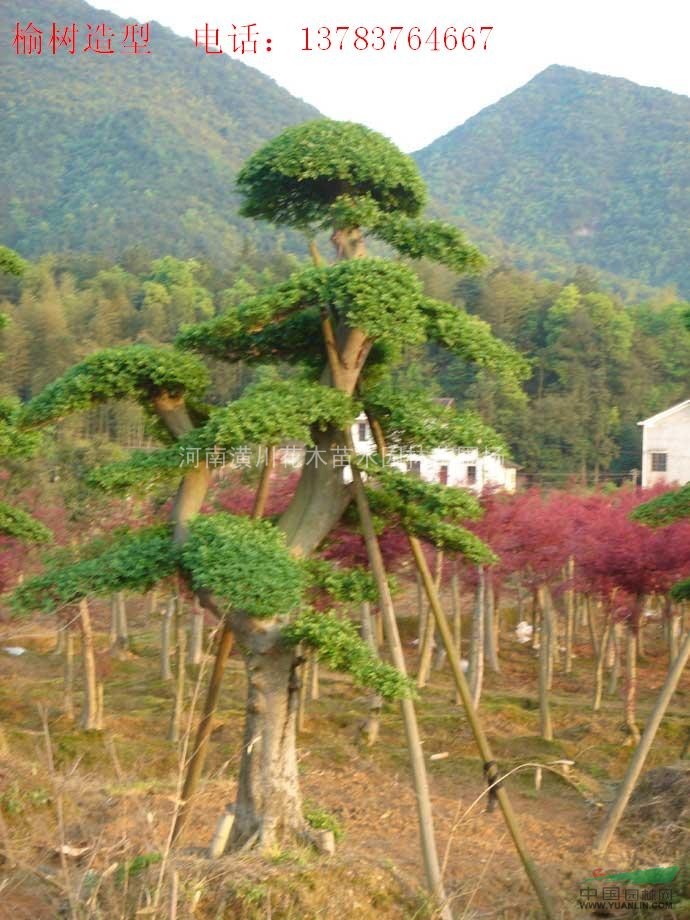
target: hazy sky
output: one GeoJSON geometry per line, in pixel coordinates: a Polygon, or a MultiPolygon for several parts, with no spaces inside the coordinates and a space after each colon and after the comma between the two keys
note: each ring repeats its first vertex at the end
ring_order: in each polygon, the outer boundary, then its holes
{"type": "MultiPolygon", "coordinates": [[[[340,5],[304,0],[294,7],[286,0],[94,0],[95,5],[142,22],[155,20],[190,38],[207,24],[227,35],[233,27],[256,22],[261,52],[241,59],[273,77],[279,84],[333,118],[360,121],[388,135],[407,151],[418,149],[513,90],[552,63],[570,65],[690,95],[690,70],[687,47],[690,36],[690,5],[682,0],[658,0],[654,3],[626,0],[473,0],[453,3],[441,0],[370,2],[351,0],[340,5]],[[436,25],[441,36],[447,27],[494,25],[486,51],[405,50],[355,51],[349,43],[353,27],[401,25],[407,29],[418,25],[424,39],[436,25]],[[304,27],[309,27],[315,44],[318,26],[351,25],[345,49],[303,51],[304,27]],[[271,37],[273,51],[266,53],[264,39],[271,37]]],[[[155,54],[155,30],[150,41],[155,54]]],[[[221,43],[226,51],[229,39],[221,43]]]]}

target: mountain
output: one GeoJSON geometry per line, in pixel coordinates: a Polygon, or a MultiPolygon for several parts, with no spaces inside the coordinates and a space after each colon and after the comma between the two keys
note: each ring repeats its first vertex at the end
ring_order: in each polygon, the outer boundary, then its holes
{"type": "Polygon", "coordinates": [[[521,261],[538,267],[545,262],[566,264],[581,263],[655,286],[675,284],[685,297],[690,296],[690,97],[566,67],[551,66],[526,84],[414,155],[434,197],[442,203],[446,217],[479,229],[480,235],[506,242],[521,261]]]}
{"type": "Polygon", "coordinates": [[[219,262],[240,250],[247,237],[275,241],[275,234],[237,216],[238,199],[234,193],[234,178],[244,159],[283,128],[320,115],[258,71],[226,55],[210,55],[156,22],[150,25],[150,55],[80,53],[86,38],[86,23],[105,23],[118,33],[112,47],[119,49],[125,20],[77,0],[20,0],[0,4],[0,32],[6,45],[0,63],[0,240],[30,258],[48,250],[86,250],[113,256],[132,244],[143,243],[153,255],[168,253],[181,256],[201,253],[219,262]],[[43,53],[23,56],[7,51],[18,21],[25,27],[31,21],[43,31],[43,53]],[[64,27],[75,23],[81,29],[75,56],[60,48],[53,56],[49,43],[52,22],[64,27]]]}

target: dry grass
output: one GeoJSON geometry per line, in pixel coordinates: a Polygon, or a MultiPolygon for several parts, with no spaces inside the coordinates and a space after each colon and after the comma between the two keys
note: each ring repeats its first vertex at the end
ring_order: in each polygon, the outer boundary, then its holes
{"type": "MultiPolygon", "coordinates": [[[[358,744],[357,727],[366,709],[366,697],[341,676],[323,673],[321,700],[309,704],[306,729],[298,741],[304,800],[333,814],[346,831],[335,858],[328,859],[306,849],[208,862],[204,855],[220,810],[234,795],[243,717],[244,673],[238,658],[229,663],[204,783],[180,846],[165,856],[179,789],[180,750],[165,740],[174,688],[158,678],[156,624],[131,616],[134,654],[114,663],[105,687],[105,732],[84,734],[61,715],[61,660],[51,652],[53,637],[47,628],[6,628],[0,646],[22,644],[30,650],[18,659],[0,653],[0,717],[6,727],[8,752],[0,758],[0,836],[5,863],[0,868],[0,918],[39,920],[61,916],[87,918],[174,917],[169,897],[176,878],[177,917],[302,920],[339,918],[427,918],[431,915],[423,894],[415,808],[398,708],[384,707],[380,743],[371,751],[358,744]],[[51,777],[40,705],[44,705],[54,767],[51,777]],[[61,836],[69,851],[60,855],[61,836]]],[[[501,675],[488,675],[481,713],[501,768],[565,758],[576,761],[571,784],[547,773],[537,795],[533,770],[518,770],[507,783],[528,845],[565,917],[573,916],[578,880],[592,873],[590,847],[605,805],[631,754],[624,746],[620,697],[606,699],[596,718],[590,711],[591,660],[578,656],[573,676],[556,675],[553,698],[554,743],[539,740],[534,652],[504,637],[501,675]]],[[[469,807],[484,789],[482,770],[466,722],[456,704],[448,672],[434,673],[418,709],[426,753],[449,752],[445,759],[428,762],[440,854],[448,847],[446,881],[457,917],[526,920],[540,915],[498,813],[485,814],[482,803],[469,807]]],[[[639,828],[626,821],[606,861],[628,867],[677,858],[677,839],[669,833],[654,836],[654,847],[642,846],[639,828]]],[[[676,761],[685,740],[690,683],[686,676],[650,758],[650,768],[676,761]]],[[[665,657],[659,637],[652,641],[640,678],[642,719],[663,679],[665,657]]],[[[100,648],[107,642],[105,611],[96,614],[100,648]]],[[[413,637],[416,623],[402,620],[403,640],[413,637]]]]}

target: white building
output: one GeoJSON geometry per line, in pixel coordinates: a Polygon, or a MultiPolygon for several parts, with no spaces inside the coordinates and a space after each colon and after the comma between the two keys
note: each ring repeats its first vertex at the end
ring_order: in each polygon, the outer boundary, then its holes
{"type": "MultiPolygon", "coordinates": [[[[498,454],[481,451],[477,448],[442,448],[438,447],[427,453],[408,451],[397,458],[394,449],[390,453],[390,464],[399,469],[416,474],[426,481],[466,488],[479,493],[487,486],[513,493],[516,487],[516,466],[506,461],[498,454]]],[[[351,429],[356,454],[370,455],[376,452],[376,447],[366,415],[362,412],[351,429]]]]}
{"type": "Polygon", "coordinates": [[[649,487],[659,483],[672,483],[685,484],[690,482],[690,398],[666,410],[638,423],[643,429],[642,450],[641,483],[643,487],[649,487]]]}

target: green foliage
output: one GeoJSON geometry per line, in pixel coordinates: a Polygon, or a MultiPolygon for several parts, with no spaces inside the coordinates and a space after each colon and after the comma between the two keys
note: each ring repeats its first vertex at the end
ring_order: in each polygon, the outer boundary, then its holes
{"type": "Polygon", "coordinates": [[[529,377],[529,366],[527,361],[507,344],[494,336],[488,323],[448,303],[425,297],[423,307],[427,320],[427,335],[430,340],[437,342],[465,360],[492,371],[501,377],[517,391],[520,382],[529,377]]]}
{"type": "Polygon", "coordinates": [[[439,221],[407,217],[397,214],[382,214],[373,221],[371,233],[376,237],[386,242],[400,253],[413,259],[425,258],[449,268],[459,273],[475,272],[485,264],[485,259],[476,248],[467,242],[461,230],[450,224],[439,221]]]}
{"type": "Polygon", "coordinates": [[[307,228],[331,225],[336,214],[331,208],[344,196],[355,201],[360,198],[371,199],[382,211],[398,211],[411,215],[418,213],[425,200],[425,188],[415,164],[383,136],[358,124],[320,119],[286,130],[248,159],[240,171],[237,184],[244,199],[241,211],[245,216],[267,219],[275,223],[307,228]]]}
{"type": "Polygon", "coordinates": [[[367,472],[375,476],[378,481],[377,487],[367,487],[367,493],[372,511],[389,522],[400,526],[408,533],[430,542],[437,547],[460,553],[473,562],[479,564],[495,562],[496,558],[490,549],[475,535],[461,526],[460,521],[467,519],[475,519],[481,516],[481,507],[476,497],[468,491],[439,484],[426,482],[390,467],[373,466],[371,462],[367,465],[367,472]]]}
{"type": "Polygon", "coordinates": [[[686,578],[676,583],[670,591],[670,595],[674,600],[679,602],[690,600],[690,578],[686,578]]]}
{"type": "Polygon", "coordinates": [[[162,853],[154,852],[139,854],[132,859],[118,865],[115,875],[115,879],[118,884],[123,885],[129,878],[134,877],[153,865],[160,863],[162,859],[162,853]]]}
{"type": "Polygon", "coordinates": [[[25,261],[14,251],[4,246],[0,245],[0,273],[4,273],[16,276],[22,275],[25,269],[26,265],[25,261]]]}
{"type": "MultiPolygon", "coordinates": [[[[180,468],[183,462],[178,446],[152,451],[134,450],[127,460],[104,464],[91,469],[86,473],[85,482],[92,488],[97,488],[108,494],[121,494],[131,492],[142,493],[180,477],[183,472],[180,468]]],[[[203,456],[199,462],[205,462],[203,456]]]]}
{"type": "Polygon", "coordinates": [[[152,398],[163,393],[175,396],[185,393],[200,394],[209,384],[206,370],[195,357],[169,348],[140,345],[132,345],[127,347],[107,349],[90,356],[47,387],[26,406],[22,420],[25,425],[39,425],[87,407],[93,403],[111,399],[130,399],[143,402],[147,405],[152,398]]]}
{"type": "Polygon", "coordinates": [[[291,613],[300,602],[305,584],[304,571],[298,562],[292,558],[286,546],[284,535],[268,522],[221,513],[194,518],[190,526],[190,533],[182,549],[182,559],[195,591],[207,590],[225,602],[228,610],[237,610],[254,617],[269,617],[291,613]]]}
{"type": "Polygon", "coordinates": [[[471,410],[459,412],[453,407],[431,397],[428,387],[421,384],[409,386],[389,377],[371,386],[367,386],[364,391],[365,409],[381,424],[387,445],[412,446],[424,451],[443,446],[455,448],[474,446],[484,450],[506,453],[506,445],[502,438],[484,423],[478,413],[471,410]]]}
{"type": "Polygon", "coordinates": [[[445,215],[472,227],[477,241],[503,251],[524,266],[551,269],[554,262],[563,265],[588,264],[626,278],[634,278],[656,286],[677,285],[684,296],[690,295],[690,265],[687,258],[688,202],[686,191],[688,167],[687,126],[690,119],[689,97],[567,67],[551,66],[526,84],[414,155],[434,199],[443,203],[445,215]]]}
{"type": "Polygon", "coordinates": [[[42,444],[42,437],[40,433],[23,431],[19,427],[22,411],[19,403],[16,399],[0,398],[0,458],[7,459],[22,459],[33,456],[42,444]]]}
{"type": "Polygon", "coordinates": [[[361,567],[345,568],[333,564],[323,559],[314,558],[305,560],[304,565],[308,575],[310,586],[325,592],[335,601],[343,604],[354,605],[364,602],[376,602],[378,598],[378,592],[375,580],[369,570],[361,567]]]}
{"type": "Polygon", "coordinates": [[[414,273],[406,266],[380,259],[368,258],[340,262],[332,266],[309,268],[295,274],[287,281],[247,300],[218,317],[193,327],[184,327],[176,341],[179,346],[224,356],[230,351],[237,353],[237,339],[259,331],[269,323],[285,319],[292,311],[328,305],[351,326],[358,326],[373,338],[403,342],[418,342],[423,340],[425,322],[419,310],[421,299],[421,285],[414,273]]]}
{"type": "Polygon", "coordinates": [[[344,831],[341,823],[336,816],[316,806],[305,808],[304,815],[305,819],[310,826],[315,829],[331,831],[336,842],[342,840],[344,836],[344,831]]]}
{"type": "Polygon", "coordinates": [[[52,535],[49,529],[33,517],[22,510],[0,502],[0,533],[32,543],[41,543],[49,541],[52,535]]]}
{"type": "Polygon", "coordinates": [[[359,637],[355,625],[349,620],[339,618],[334,615],[305,610],[300,613],[296,620],[283,629],[283,638],[287,645],[297,645],[301,643],[318,650],[320,660],[333,670],[350,673],[357,684],[372,689],[386,699],[391,700],[412,696],[414,692],[412,682],[392,666],[383,662],[374,655],[366,643],[359,637]]]}
{"type": "Polygon", "coordinates": [[[103,596],[126,590],[144,592],[177,571],[179,551],[173,543],[170,527],[158,525],[118,535],[114,539],[90,546],[90,555],[80,558],[61,553],[48,561],[44,572],[27,580],[11,594],[11,605],[15,614],[29,614],[37,610],[50,612],[88,596],[103,596]]]}
{"type": "Polygon", "coordinates": [[[684,518],[690,518],[690,483],[679,489],[665,493],[635,508],[631,515],[632,519],[654,527],[664,526],[684,518]]]}

